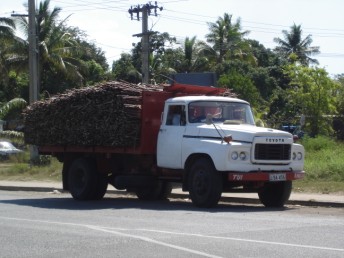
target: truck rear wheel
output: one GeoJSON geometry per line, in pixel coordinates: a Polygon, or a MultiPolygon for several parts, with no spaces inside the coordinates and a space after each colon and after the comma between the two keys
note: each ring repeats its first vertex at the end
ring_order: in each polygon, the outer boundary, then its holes
{"type": "Polygon", "coordinates": [[[96,168],[95,162],[89,159],[81,158],[74,161],[71,166],[68,173],[68,180],[69,190],[74,199],[79,200],[97,200],[103,198],[107,189],[107,184],[108,186],[106,175],[104,175],[97,173],[96,168]]]}
{"type": "Polygon", "coordinates": [[[143,187],[137,188],[135,192],[137,196],[140,200],[166,200],[171,193],[172,191],[172,185],[168,182],[163,182],[159,181],[156,187],[143,187]]]}
{"type": "Polygon", "coordinates": [[[107,190],[108,184],[108,177],[106,174],[98,173],[97,174],[97,179],[95,191],[91,199],[96,200],[101,200],[104,196],[107,190]]]}
{"type": "Polygon", "coordinates": [[[217,205],[222,193],[222,178],[221,173],[217,171],[212,163],[208,158],[202,158],[197,160],[191,167],[189,178],[189,191],[191,199],[193,204],[199,207],[209,208],[217,205]]]}
{"type": "Polygon", "coordinates": [[[286,202],[289,198],[291,193],[292,187],[292,181],[284,181],[282,182],[268,182],[258,191],[258,195],[260,200],[264,206],[269,207],[283,207],[286,202]]]}

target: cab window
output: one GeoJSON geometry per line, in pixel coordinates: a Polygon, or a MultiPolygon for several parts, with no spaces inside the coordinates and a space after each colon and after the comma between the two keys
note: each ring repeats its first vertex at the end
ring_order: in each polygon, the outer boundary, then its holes
{"type": "Polygon", "coordinates": [[[185,119],[185,106],[183,105],[170,105],[168,108],[167,118],[166,123],[166,125],[177,126],[184,126],[186,122],[185,119]]]}

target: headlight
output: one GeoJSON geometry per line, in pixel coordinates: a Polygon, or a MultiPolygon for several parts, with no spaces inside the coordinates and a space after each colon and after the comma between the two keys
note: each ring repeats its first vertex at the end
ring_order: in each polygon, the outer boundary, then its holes
{"type": "Polygon", "coordinates": [[[296,152],[298,153],[294,152],[293,151],[293,155],[292,159],[295,160],[299,160],[299,161],[303,159],[303,155],[302,152],[296,152]]]}
{"type": "Polygon", "coordinates": [[[231,157],[233,160],[237,160],[239,155],[238,156],[238,152],[234,151],[236,152],[232,152],[231,157]]]}
{"type": "Polygon", "coordinates": [[[246,160],[246,153],[244,152],[240,152],[239,156],[241,160],[246,160]]]}

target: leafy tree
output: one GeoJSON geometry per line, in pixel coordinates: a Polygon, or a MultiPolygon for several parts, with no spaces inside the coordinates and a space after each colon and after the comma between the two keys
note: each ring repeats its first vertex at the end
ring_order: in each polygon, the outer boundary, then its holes
{"type": "Polygon", "coordinates": [[[71,37],[75,39],[79,48],[79,53],[78,51],[79,57],[80,59],[86,62],[94,60],[97,63],[102,67],[104,71],[108,71],[109,67],[104,51],[93,43],[88,42],[86,33],[78,28],[79,27],[67,27],[67,30],[71,37]]]}
{"type": "Polygon", "coordinates": [[[299,62],[303,65],[318,64],[317,60],[310,57],[312,55],[320,53],[318,46],[311,46],[313,41],[310,34],[303,38],[302,37],[302,32],[301,25],[295,25],[290,27],[290,31],[282,30],[283,39],[279,38],[275,38],[274,41],[279,45],[275,49],[276,52],[280,54],[285,58],[291,63],[299,62]]]}
{"type": "Polygon", "coordinates": [[[337,137],[338,139],[343,140],[344,140],[344,74],[340,74],[335,77],[335,81],[338,85],[338,90],[336,95],[337,97],[337,101],[336,106],[338,111],[338,115],[334,118],[334,130],[336,131],[337,137]]]}
{"type": "Polygon", "coordinates": [[[152,61],[153,64],[151,68],[152,75],[152,79],[157,83],[165,83],[171,75],[177,73],[181,73],[185,71],[183,67],[184,63],[184,54],[183,49],[180,47],[175,49],[171,48],[166,49],[164,54],[157,57],[152,61]]]}
{"type": "Polygon", "coordinates": [[[283,124],[298,124],[300,120],[299,116],[302,114],[302,108],[299,103],[295,103],[292,95],[288,91],[278,87],[273,91],[270,101],[269,111],[266,118],[269,125],[269,127],[275,128],[279,128],[283,124]]]}
{"type": "Polygon", "coordinates": [[[260,97],[259,93],[257,89],[251,79],[243,74],[234,69],[230,70],[226,73],[221,75],[218,81],[218,85],[221,87],[228,87],[241,98],[249,102],[254,106],[258,106],[260,97]]]}
{"type": "Polygon", "coordinates": [[[248,75],[254,83],[255,86],[259,92],[261,97],[265,100],[269,100],[274,90],[278,87],[278,83],[276,79],[270,73],[271,69],[263,67],[252,67],[251,65],[250,70],[248,75]]]}
{"type": "MultiPolygon", "coordinates": [[[[328,134],[332,133],[332,115],[336,114],[336,96],[338,88],[336,83],[329,77],[325,69],[314,67],[308,67],[297,65],[288,65],[285,70],[286,75],[291,79],[290,88],[287,90],[290,100],[294,101],[296,105],[300,107],[300,112],[306,116],[306,127],[309,131],[311,136],[315,136],[319,134],[328,134]]],[[[301,113],[297,114],[294,115],[301,115],[301,113]]]]}
{"type": "Polygon", "coordinates": [[[132,57],[130,54],[126,53],[122,53],[120,59],[116,61],[114,61],[112,67],[112,71],[113,75],[116,80],[122,80],[133,83],[139,83],[141,80],[141,75],[138,71],[134,66],[132,62],[132,57]]]}
{"type": "Polygon", "coordinates": [[[94,83],[102,81],[104,77],[105,72],[102,66],[99,64],[94,60],[89,60],[91,61],[86,62],[88,74],[87,79],[87,84],[89,85],[93,85],[94,83]]]}
{"type": "MultiPolygon", "coordinates": [[[[150,55],[152,55],[150,59],[151,61],[155,60],[159,57],[163,56],[167,49],[169,49],[172,45],[176,43],[176,38],[169,35],[169,33],[165,32],[163,33],[156,33],[152,34],[149,38],[149,44],[150,48],[149,51],[150,55]]],[[[142,46],[141,42],[137,42],[139,43],[133,44],[132,55],[132,62],[135,67],[138,71],[141,71],[142,63],[141,56],[142,50],[142,46]]],[[[150,65],[151,67],[155,64],[151,63],[150,65]]]]}

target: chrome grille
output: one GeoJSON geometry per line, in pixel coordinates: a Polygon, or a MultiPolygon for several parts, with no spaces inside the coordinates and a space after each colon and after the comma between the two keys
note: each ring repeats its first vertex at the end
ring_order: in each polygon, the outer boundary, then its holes
{"type": "Polygon", "coordinates": [[[291,145],[289,144],[264,144],[258,143],[255,145],[255,149],[254,154],[255,160],[290,160],[291,156],[291,145]]]}

